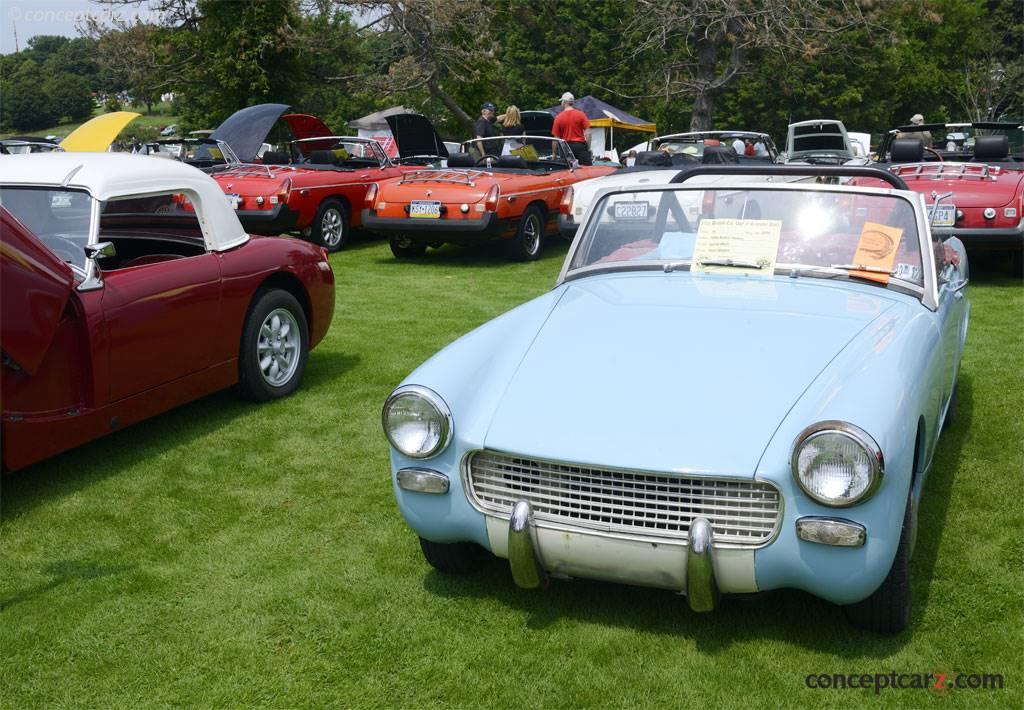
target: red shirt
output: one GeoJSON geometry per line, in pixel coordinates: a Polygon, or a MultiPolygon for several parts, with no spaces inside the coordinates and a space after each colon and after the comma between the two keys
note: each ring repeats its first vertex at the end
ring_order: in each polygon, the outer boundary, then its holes
{"type": "Polygon", "coordinates": [[[553,136],[569,142],[585,142],[584,130],[590,128],[590,123],[583,111],[573,108],[563,110],[555,117],[552,128],[553,136]]]}

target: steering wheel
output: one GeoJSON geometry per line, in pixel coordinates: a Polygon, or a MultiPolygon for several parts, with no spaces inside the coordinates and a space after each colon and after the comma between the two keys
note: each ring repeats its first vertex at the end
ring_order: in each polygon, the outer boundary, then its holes
{"type": "Polygon", "coordinates": [[[56,235],[48,235],[42,240],[47,247],[60,259],[65,262],[78,265],[81,260],[78,255],[82,255],[82,247],[70,239],[56,235]]]}
{"type": "Polygon", "coordinates": [[[496,162],[499,160],[499,156],[491,154],[485,154],[475,161],[475,165],[480,166],[484,164],[489,159],[490,159],[496,162]]]}
{"type": "Polygon", "coordinates": [[[923,150],[931,153],[935,155],[938,162],[945,162],[942,156],[939,152],[934,149],[930,147],[924,147],[923,150]]]}

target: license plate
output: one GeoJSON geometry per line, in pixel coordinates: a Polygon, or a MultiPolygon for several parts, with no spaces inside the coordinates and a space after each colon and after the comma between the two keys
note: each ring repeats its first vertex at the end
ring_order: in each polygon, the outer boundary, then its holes
{"type": "Polygon", "coordinates": [[[239,206],[240,201],[240,196],[237,194],[226,194],[226,196],[228,203],[233,209],[237,210],[239,206]]]}
{"type": "Polygon", "coordinates": [[[648,216],[649,203],[645,202],[622,202],[614,204],[614,220],[646,220],[648,216]]]}
{"type": "Polygon", "coordinates": [[[938,206],[937,210],[932,206],[927,207],[932,226],[943,227],[950,227],[955,225],[955,214],[956,210],[955,205],[945,204],[938,206]]]}
{"type": "Polygon", "coordinates": [[[413,200],[410,205],[410,210],[409,214],[411,218],[430,219],[438,219],[440,216],[441,201],[423,201],[413,200]]]}

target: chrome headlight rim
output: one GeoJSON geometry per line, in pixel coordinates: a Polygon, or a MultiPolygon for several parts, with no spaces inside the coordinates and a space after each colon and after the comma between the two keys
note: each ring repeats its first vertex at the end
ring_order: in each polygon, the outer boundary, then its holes
{"type": "Polygon", "coordinates": [[[408,458],[420,460],[432,458],[443,452],[449,445],[453,436],[454,428],[453,416],[448,406],[442,397],[430,388],[419,385],[411,384],[398,387],[389,396],[382,407],[381,418],[382,428],[389,443],[395,450],[408,458]],[[428,452],[417,454],[408,453],[398,446],[392,437],[388,424],[388,412],[395,401],[406,396],[418,396],[432,406],[440,416],[442,421],[442,431],[437,444],[428,452]]]}
{"type": "Polygon", "coordinates": [[[847,508],[861,503],[872,497],[881,484],[884,477],[884,459],[881,449],[872,437],[863,429],[848,422],[837,420],[825,420],[805,428],[797,437],[793,447],[790,462],[792,475],[803,493],[819,504],[832,508],[847,508]],[[871,480],[868,486],[857,496],[848,500],[837,500],[821,496],[808,489],[799,475],[799,456],[804,445],[810,441],[825,434],[836,434],[844,436],[852,440],[863,448],[871,462],[871,480]]]}

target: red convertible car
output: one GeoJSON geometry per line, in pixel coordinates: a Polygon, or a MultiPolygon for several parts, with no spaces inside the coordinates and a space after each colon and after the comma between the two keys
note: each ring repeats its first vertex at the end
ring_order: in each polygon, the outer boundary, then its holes
{"type": "Polygon", "coordinates": [[[364,138],[336,136],[317,118],[301,114],[283,114],[288,107],[277,103],[245,108],[227,120],[213,135],[231,136],[246,164],[217,172],[215,178],[229,198],[244,226],[252,233],[276,234],[297,230],[332,253],[345,246],[352,229],[360,226],[360,208],[370,184],[420,168],[425,163],[437,163],[448,156],[443,143],[427,119],[414,113],[388,117],[401,155],[397,163],[390,160],[378,142],[364,138]],[[281,118],[292,140],[280,141],[273,137],[275,150],[257,151],[281,118]]]}
{"type": "Polygon", "coordinates": [[[557,216],[560,203],[567,187],[579,181],[605,175],[615,170],[609,166],[579,167],[565,141],[553,138],[527,135],[476,139],[463,144],[463,151],[449,155],[446,168],[418,170],[380,183],[368,191],[361,221],[369,229],[391,237],[391,248],[396,257],[422,256],[428,246],[439,246],[447,242],[476,241],[485,238],[502,239],[508,257],[513,260],[534,260],[540,257],[545,236],[558,232],[557,216]]]}
{"type": "Polygon", "coordinates": [[[879,161],[904,180],[909,188],[923,194],[933,214],[932,231],[942,236],[958,236],[969,249],[1011,250],[1019,255],[1024,247],[1024,127],[1015,123],[977,122],[973,123],[906,125],[890,131],[884,139],[879,151],[879,161]]]}
{"type": "Polygon", "coordinates": [[[334,276],[323,249],[294,239],[251,238],[243,229],[215,182],[198,170],[173,160],[120,154],[54,153],[4,157],[0,162],[0,338],[2,353],[2,462],[4,469],[17,469],[233,384],[251,400],[264,401],[293,393],[302,378],[309,351],[323,339],[334,317],[334,276]]]}

